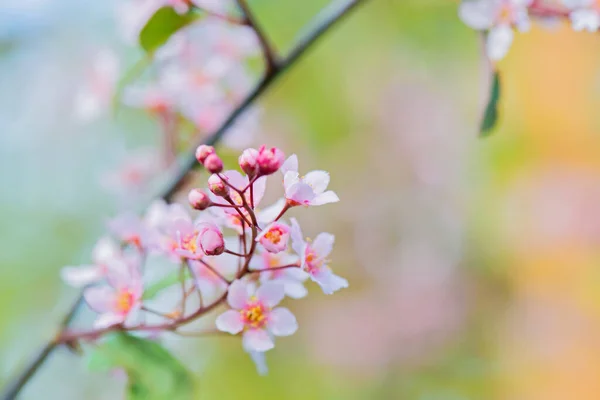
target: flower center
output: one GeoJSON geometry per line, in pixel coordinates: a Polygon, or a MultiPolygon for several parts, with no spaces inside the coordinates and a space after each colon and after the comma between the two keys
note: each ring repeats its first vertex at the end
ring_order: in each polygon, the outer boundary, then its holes
{"type": "Polygon", "coordinates": [[[270,230],[263,236],[273,244],[277,244],[280,242],[281,238],[283,232],[278,228],[274,228],[270,230]]]}
{"type": "Polygon", "coordinates": [[[254,297],[252,297],[247,305],[240,312],[244,323],[247,327],[256,329],[261,328],[265,326],[267,322],[267,318],[269,309],[254,297]]]}
{"type": "Polygon", "coordinates": [[[134,297],[132,292],[127,289],[122,289],[118,294],[116,298],[116,302],[115,307],[118,312],[123,314],[127,314],[131,309],[133,305],[134,301],[134,297]]]}
{"type": "Polygon", "coordinates": [[[313,274],[319,271],[323,263],[323,260],[319,259],[313,250],[309,247],[307,247],[305,255],[305,269],[308,273],[313,274]]]}
{"type": "Polygon", "coordinates": [[[141,247],[141,239],[139,235],[137,234],[132,234],[130,235],[123,240],[126,242],[132,244],[138,247],[141,247]]]}
{"type": "Polygon", "coordinates": [[[191,234],[187,235],[182,238],[181,244],[181,248],[190,251],[190,252],[195,254],[197,252],[198,248],[197,238],[199,233],[197,232],[199,231],[195,231],[191,234]]]}
{"type": "Polygon", "coordinates": [[[512,22],[514,18],[514,13],[512,5],[508,2],[504,2],[501,6],[499,11],[498,18],[498,22],[508,23],[512,23],[512,22]]]}

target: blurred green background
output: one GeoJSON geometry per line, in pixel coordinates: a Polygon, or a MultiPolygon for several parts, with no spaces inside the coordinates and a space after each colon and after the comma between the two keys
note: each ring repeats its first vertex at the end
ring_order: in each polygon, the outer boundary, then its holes
{"type": "MultiPolygon", "coordinates": [[[[333,268],[350,281],[350,288],[328,298],[311,285],[308,299],[286,303],[298,316],[300,328],[295,336],[278,340],[276,349],[267,354],[271,374],[261,378],[235,338],[177,339],[168,345],[198,376],[200,399],[410,399],[419,400],[524,399],[597,399],[600,387],[600,275],[598,268],[600,233],[600,169],[598,37],[570,32],[566,25],[549,30],[536,26],[530,34],[518,35],[508,57],[499,66],[504,79],[500,126],[490,139],[477,139],[477,129],[488,89],[488,67],[481,56],[479,36],[457,20],[457,2],[445,0],[371,0],[333,30],[259,101],[264,110],[264,125],[254,144],[271,143],[299,156],[301,170],[324,169],[332,173],[331,187],[343,199],[339,204],[294,211],[309,236],[325,230],[336,234],[333,268]]],[[[129,110],[86,126],[72,121],[72,99],[93,48],[117,44],[112,2],[10,0],[0,6],[0,381],[5,383],[40,345],[52,336],[57,322],[78,293],[61,282],[58,273],[63,265],[85,263],[104,222],[122,207],[99,183],[106,172],[117,168],[132,150],[159,144],[158,128],[151,118],[129,110]]],[[[122,397],[123,380],[85,370],[85,360],[60,348],[21,395],[23,399],[113,399],[122,397]]],[[[279,49],[286,52],[297,33],[327,2],[323,0],[286,1],[256,0],[249,2],[279,49]]],[[[89,324],[93,316],[84,314],[78,324],[89,324]]],[[[135,62],[137,54],[125,54],[125,62],[135,62]]]]}

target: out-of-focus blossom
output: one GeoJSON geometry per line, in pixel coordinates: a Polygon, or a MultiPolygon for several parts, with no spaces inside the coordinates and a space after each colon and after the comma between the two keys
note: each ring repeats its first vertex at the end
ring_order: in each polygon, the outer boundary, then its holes
{"type": "Polygon", "coordinates": [[[70,285],[76,287],[81,287],[100,280],[107,275],[110,264],[121,257],[121,252],[117,243],[109,237],[102,237],[97,242],[92,252],[92,264],[88,265],[72,266],[67,266],[61,269],[61,276],[64,281],[70,285]]]}
{"type": "Polygon", "coordinates": [[[302,231],[296,219],[291,219],[292,224],[291,231],[292,247],[296,253],[300,256],[301,264],[301,268],[309,274],[310,278],[320,286],[325,294],[331,294],[340,289],[348,287],[348,281],[334,274],[328,266],[326,257],[331,253],[334,241],[334,236],[329,233],[320,233],[313,242],[308,242],[303,239],[302,231]]]}
{"type": "Polygon", "coordinates": [[[152,238],[152,234],[141,218],[134,214],[127,212],[116,217],[109,221],[107,225],[110,231],[119,239],[123,242],[129,244],[134,245],[138,248],[145,248],[149,246],[152,238]]]}
{"type": "Polygon", "coordinates": [[[243,281],[237,280],[230,285],[227,300],[232,309],[225,312],[217,318],[216,325],[219,330],[233,334],[237,334],[243,331],[242,339],[244,349],[249,352],[262,352],[272,349],[274,345],[273,336],[287,336],[293,334],[297,329],[297,323],[293,314],[286,308],[273,308],[284,298],[284,288],[280,283],[272,282],[263,283],[256,291],[253,285],[243,281]]]}
{"type": "Polygon", "coordinates": [[[564,5],[568,7],[571,11],[569,15],[574,30],[579,31],[586,30],[590,32],[596,32],[600,26],[600,3],[594,0],[563,0],[564,5]]]}
{"type": "Polygon", "coordinates": [[[162,167],[157,149],[153,148],[141,148],[128,154],[123,163],[115,170],[108,173],[101,178],[102,185],[109,191],[127,198],[133,197],[144,193],[152,181],[160,172],[162,167]]]}
{"type": "Polygon", "coordinates": [[[295,154],[287,159],[280,169],[284,176],[284,180],[285,196],[289,204],[295,206],[299,205],[312,206],[316,206],[340,201],[336,193],[330,190],[326,191],[329,184],[330,178],[328,173],[324,171],[312,171],[301,177],[298,172],[298,160],[295,154]]]}
{"type": "Polygon", "coordinates": [[[250,263],[250,269],[255,271],[260,269],[260,282],[274,281],[279,282],[284,286],[285,295],[291,298],[297,299],[305,297],[308,293],[303,283],[308,278],[308,274],[300,268],[293,267],[280,269],[277,267],[288,266],[296,264],[300,267],[299,256],[281,252],[276,254],[265,251],[261,251],[257,256],[253,257],[250,263]]]}
{"type": "Polygon", "coordinates": [[[74,111],[76,119],[83,122],[89,122],[101,116],[109,107],[111,103],[119,73],[119,60],[114,52],[108,49],[101,49],[93,59],[85,81],[75,98],[74,111]]]}
{"type": "Polygon", "coordinates": [[[134,261],[130,260],[120,263],[119,267],[112,268],[107,276],[109,286],[91,287],[84,290],[84,298],[89,307],[100,314],[94,323],[94,327],[98,329],[125,323],[130,316],[136,313],[142,305],[141,300],[143,292],[142,278],[140,273],[139,258],[134,261]]]}
{"type": "Polygon", "coordinates": [[[530,19],[528,13],[528,7],[534,0],[464,0],[459,7],[459,16],[463,22],[473,29],[487,31],[486,46],[486,51],[490,59],[495,61],[503,58],[507,53],[512,43],[514,34],[513,27],[522,32],[529,30],[530,24],[530,19]]]}

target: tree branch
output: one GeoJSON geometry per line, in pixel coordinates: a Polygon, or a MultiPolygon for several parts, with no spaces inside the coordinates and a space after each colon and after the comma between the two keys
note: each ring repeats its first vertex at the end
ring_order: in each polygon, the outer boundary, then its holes
{"type": "MultiPolygon", "coordinates": [[[[321,11],[310,24],[308,30],[301,34],[296,44],[285,58],[278,62],[273,70],[265,74],[263,78],[256,86],[229,116],[224,122],[220,128],[207,138],[196,143],[182,160],[177,163],[177,168],[157,197],[167,200],[172,198],[184,181],[189,172],[198,164],[195,158],[195,148],[201,144],[213,145],[219,142],[228,129],[242,113],[271,87],[273,83],[303,56],[309,48],[313,45],[328,31],[359,5],[365,3],[367,0],[346,0],[333,3],[321,11]]],[[[13,400],[53,352],[59,344],[58,339],[52,339],[37,353],[20,374],[15,377],[7,386],[2,396],[2,400],[13,400]]],[[[81,293],[78,298],[62,321],[57,338],[61,335],[74,317],[83,301],[83,297],[81,293]]],[[[200,310],[205,311],[215,305],[211,305],[200,310]]],[[[193,314],[185,320],[195,318],[193,314]]]]}
{"type": "Polygon", "coordinates": [[[246,0],[236,0],[237,5],[241,9],[243,17],[247,25],[251,27],[256,34],[262,49],[266,65],[266,75],[271,74],[277,67],[277,56],[267,36],[254,16],[254,15],[248,5],[246,0]]]}

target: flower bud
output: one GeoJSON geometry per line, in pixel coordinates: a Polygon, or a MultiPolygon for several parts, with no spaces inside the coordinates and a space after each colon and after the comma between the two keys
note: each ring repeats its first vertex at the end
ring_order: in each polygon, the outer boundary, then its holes
{"type": "Polygon", "coordinates": [[[225,245],[223,235],[219,229],[215,224],[203,224],[198,237],[198,242],[202,250],[206,255],[211,256],[219,255],[223,253],[225,249],[225,245]]]}
{"type": "Polygon", "coordinates": [[[211,154],[206,157],[206,158],[203,163],[205,168],[210,172],[214,174],[217,173],[221,172],[223,169],[223,163],[219,156],[216,154],[211,154]]]}
{"type": "Polygon", "coordinates": [[[208,186],[210,191],[217,196],[224,197],[228,195],[229,193],[228,189],[219,176],[215,174],[214,174],[209,177],[208,182],[208,186]]]}
{"type": "Polygon", "coordinates": [[[249,148],[245,150],[240,156],[238,160],[240,167],[243,172],[247,174],[249,178],[253,178],[256,175],[258,167],[257,159],[259,154],[258,150],[253,148],[249,148]]]}
{"type": "Polygon", "coordinates": [[[263,176],[272,174],[278,170],[284,162],[285,155],[281,150],[275,147],[268,149],[263,145],[259,150],[259,153],[257,157],[258,169],[259,175],[263,176]]]}
{"type": "Polygon", "coordinates": [[[194,209],[199,210],[204,210],[209,207],[212,203],[210,199],[206,193],[199,189],[192,189],[188,195],[188,200],[190,204],[194,209]]]}
{"type": "Polygon", "coordinates": [[[196,150],[195,156],[199,163],[204,164],[205,161],[208,156],[212,154],[215,154],[215,150],[214,147],[206,145],[200,145],[196,150]]]}

